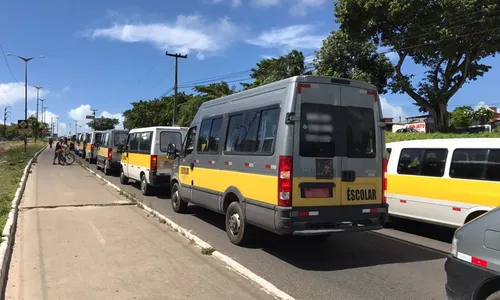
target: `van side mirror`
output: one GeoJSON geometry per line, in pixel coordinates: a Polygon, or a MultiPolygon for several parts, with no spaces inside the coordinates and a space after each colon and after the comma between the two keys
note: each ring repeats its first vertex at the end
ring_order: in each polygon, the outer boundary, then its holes
{"type": "Polygon", "coordinates": [[[167,156],[172,159],[175,159],[179,154],[179,152],[176,147],[175,143],[169,143],[167,147],[167,156]]]}

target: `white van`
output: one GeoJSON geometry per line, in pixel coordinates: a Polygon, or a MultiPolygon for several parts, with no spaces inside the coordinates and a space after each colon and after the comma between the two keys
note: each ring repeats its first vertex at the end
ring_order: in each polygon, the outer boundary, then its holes
{"type": "Polygon", "coordinates": [[[133,129],[129,132],[126,146],[117,148],[118,153],[122,153],[121,160],[122,168],[120,174],[120,183],[127,184],[130,179],[141,182],[141,191],[143,195],[150,195],[152,187],[159,186],[164,186],[169,187],[173,159],[167,158],[167,148],[170,143],[177,145],[179,152],[182,146],[182,142],[187,134],[188,128],[180,127],[148,127],[144,128],[137,128],[133,129]]]}

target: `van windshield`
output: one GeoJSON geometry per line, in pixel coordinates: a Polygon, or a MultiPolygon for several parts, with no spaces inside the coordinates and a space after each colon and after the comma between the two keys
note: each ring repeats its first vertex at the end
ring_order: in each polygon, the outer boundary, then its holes
{"type": "Polygon", "coordinates": [[[160,151],[163,152],[167,152],[167,148],[169,143],[174,143],[176,146],[177,150],[181,151],[182,147],[182,140],[181,133],[177,132],[162,131],[160,134],[160,151]]]}
{"type": "Polygon", "coordinates": [[[301,103],[300,137],[299,148],[300,156],[305,157],[326,157],[345,156],[351,158],[375,158],[376,154],[376,130],[374,113],[373,109],[360,107],[346,106],[336,106],[328,104],[306,103],[301,103]]]}
{"type": "Polygon", "coordinates": [[[119,145],[125,146],[127,142],[128,134],[129,133],[123,132],[115,132],[113,138],[113,145],[116,147],[121,146],[119,145]]]}

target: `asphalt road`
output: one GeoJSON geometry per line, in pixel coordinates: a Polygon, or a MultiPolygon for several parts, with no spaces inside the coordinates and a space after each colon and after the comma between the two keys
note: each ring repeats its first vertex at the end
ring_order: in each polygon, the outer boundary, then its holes
{"type": "MultiPolygon", "coordinates": [[[[405,222],[397,227],[384,229],[373,233],[357,233],[332,236],[328,242],[320,247],[316,245],[260,231],[258,238],[251,247],[238,247],[230,243],[225,232],[223,216],[193,205],[190,206],[187,214],[175,214],[171,208],[170,198],[166,191],[158,190],[156,196],[142,196],[138,184],[121,185],[117,174],[105,177],[141,200],[148,206],[161,213],[207,242],[221,252],[232,257],[237,261],[297,299],[311,300],[328,299],[358,300],[375,299],[391,300],[446,299],[444,286],[446,281],[444,265],[447,253],[453,232],[439,227],[413,222],[405,222]]],[[[84,163],[95,171],[95,164],[84,163]]],[[[105,176],[102,172],[97,171],[100,175],[105,176]]]]}

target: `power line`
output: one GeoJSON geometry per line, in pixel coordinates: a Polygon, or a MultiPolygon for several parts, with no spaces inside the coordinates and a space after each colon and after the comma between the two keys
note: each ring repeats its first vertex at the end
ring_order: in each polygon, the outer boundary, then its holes
{"type": "Polygon", "coordinates": [[[6,57],[6,55],[4,51],[3,47],[0,43],[0,48],[2,52],[4,59],[9,70],[11,74],[14,79],[18,84],[22,85],[17,79],[14,74],[6,57]]]}

